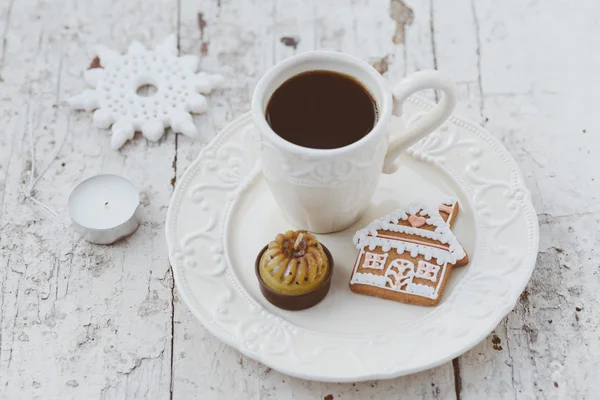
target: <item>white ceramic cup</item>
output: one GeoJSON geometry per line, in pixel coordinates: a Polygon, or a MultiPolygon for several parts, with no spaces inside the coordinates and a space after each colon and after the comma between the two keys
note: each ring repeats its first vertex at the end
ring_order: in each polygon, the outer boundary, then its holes
{"type": "MultiPolygon", "coordinates": [[[[371,65],[350,55],[328,51],[312,51],[293,56],[279,63],[266,72],[257,84],[252,101],[252,112],[259,144],[262,169],[272,195],[290,222],[298,228],[317,233],[327,233],[342,230],[353,224],[366,209],[378,183],[381,173],[394,173],[397,168],[395,161],[404,150],[441,125],[451,115],[456,103],[456,89],[453,82],[435,70],[416,72],[406,77],[392,89],[385,80],[371,65]],[[292,77],[304,71],[325,70],[346,74],[356,79],[368,90],[375,101],[378,112],[378,120],[372,130],[360,140],[343,147],[332,149],[316,149],[303,147],[287,141],[275,133],[266,121],[265,112],[269,99],[278,87],[292,77]],[[390,142],[390,131],[388,127],[392,115],[401,116],[403,102],[413,93],[430,88],[442,90],[442,95],[438,104],[428,113],[402,132],[394,132],[394,139],[390,142]]],[[[343,135],[343,132],[331,132],[332,135],[343,135]]]]}

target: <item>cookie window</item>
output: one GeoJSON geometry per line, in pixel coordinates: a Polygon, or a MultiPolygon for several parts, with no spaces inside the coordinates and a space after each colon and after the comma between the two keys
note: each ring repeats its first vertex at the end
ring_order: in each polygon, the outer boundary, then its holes
{"type": "Polygon", "coordinates": [[[402,259],[395,259],[390,265],[388,271],[392,272],[392,271],[405,277],[412,275],[414,267],[414,264],[410,261],[402,259]],[[392,270],[396,269],[396,271],[392,270]]]}
{"type": "Polygon", "coordinates": [[[400,259],[396,259],[390,264],[386,272],[386,276],[391,278],[392,285],[400,289],[403,286],[411,282],[414,275],[414,264],[407,260],[400,259]]]}
{"type": "Polygon", "coordinates": [[[387,253],[381,254],[366,252],[364,261],[362,265],[362,268],[374,269],[379,270],[383,270],[387,259],[388,255],[387,253]]]}
{"type": "Polygon", "coordinates": [[[440,266],[433,264],[420,260],[418,263],[417,269],[415,275],[416,278],[424,279],[428,280],[432,282],[437,282],[437,276],[440,270],[440,266]]]}

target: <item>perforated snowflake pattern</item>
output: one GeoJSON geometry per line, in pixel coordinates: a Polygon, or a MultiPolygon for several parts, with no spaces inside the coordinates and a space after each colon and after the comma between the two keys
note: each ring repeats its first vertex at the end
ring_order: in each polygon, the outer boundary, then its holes
{"type": "Polygon", "coordinates": [[[93,124],[99,128],[112,130],[111,147],[116,150],[121,148],[128,140],[133,138],[135,131],[140,131],[148,140],[157,141],[163,136],[166,128],[170,127],[175,131],[191,137],[197,136],[198,132],[190,113],[200,113],[207,110],[207,102],[203,94],[207,94],[224,81],[223,76],[197,72],[199,58],[191,55],[178,56],[176,37],[172,34],[153,50],[148,50],[139,42],[132,42],[127,53],[122,55],[113,50],[101,45],[95,48],[101,67],[87,70],[84,76],[86,81],[95,90],[87,90],[69,100],[69,104],[75,109],[93,111],[93,124]],[[138,90],[145,86],[155,87],[156,91],[148,95],[138,90]]]}

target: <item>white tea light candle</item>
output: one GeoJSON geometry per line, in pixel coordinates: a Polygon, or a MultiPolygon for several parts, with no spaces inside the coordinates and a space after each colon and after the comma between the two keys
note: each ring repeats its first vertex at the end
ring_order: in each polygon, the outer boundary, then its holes
{"type": "Polygon", "coordinates": [[[92,177],[82,182],[74,189],[69,198],[68,208],[74,229],[82,235],[85,240],[98,244],[110,244],[130,235],[139,227],[140,201],[139,194],[131,182],[119,176],[106,174],[92,177]]]}

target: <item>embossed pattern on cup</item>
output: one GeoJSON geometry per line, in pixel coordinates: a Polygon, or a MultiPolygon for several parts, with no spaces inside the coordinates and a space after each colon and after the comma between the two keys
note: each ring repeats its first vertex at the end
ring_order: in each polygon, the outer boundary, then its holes
{"type": "MultiPolygon", "coordinates": [[[[296,227],[317,233],[327,233],[342,230],[353,224],[366,210],[384,169],[386,173],[394,172],[396,167],[395,160],[402,151],[445,121],[455,106],[455,90],[453,84],[436,71],[423,71],[405,78],[394,90],[395,96],[401,100],[395,107],[391,89],[379,73],[367,63],[346,54],[326,51],[314,51],[296,55],[285,60],[271,68],[258,83],[252,101],[252,114],[256,126],[263,172],[271,192],[287,219],[296,227]],[[298,146],[278,136],[271,128],[265,118],[265,110],[271,96],[280,85],[297,74],[313,70],[328,70],[351,76],[358,81],[369,91],[377,106],[378,120],[372,130],[360,140],[343,147],[332,149],[317,149],[298,146]],[[445,91],[439,104],[414,127],[389,143],[389,124],[392,114],[400,115],[403,101],[411,94],[425,88],[437,88],[445,91]]],[[[330,132],[342,136],[344,132],[330,132]]]]}

